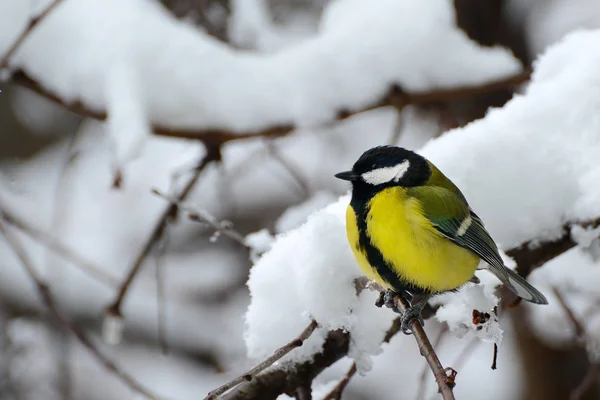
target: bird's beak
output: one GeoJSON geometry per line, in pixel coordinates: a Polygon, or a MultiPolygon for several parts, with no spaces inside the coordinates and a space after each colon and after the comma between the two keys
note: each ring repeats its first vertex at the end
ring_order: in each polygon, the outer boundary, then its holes
{"type": "Polygon", "coordinates": [[[352,171],[344,171],[346,172],[341,172],[334,175],[336,178],[344,180],[351,181],[355,180],[359,177],[352,171]]]}

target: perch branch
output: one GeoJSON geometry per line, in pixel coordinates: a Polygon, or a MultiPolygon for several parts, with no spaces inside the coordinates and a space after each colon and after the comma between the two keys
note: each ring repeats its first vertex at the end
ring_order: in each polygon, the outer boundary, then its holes
{"type": "Polygon", "coordinates": [[[204,400],[213,400],[230,389],[238,385],[243,382],[249,382],[253,380],[256,375],[272,365],[294,349],[302,346],[305,340],[307,340],[318,327],[317,321],[312,320],[311,322],[298,337],[276,350],[272,355],[250,370],[242,375],[226,383],[220,387],[208,393],[204,400]]]}
{"type": "Polygon", "coordinates": [[[48,284],[42,280],[35,269],[28,255],[18,239],[9,229],[2,219],[0,219],[0,233],[5,237],[6,241],[18,258],[35,287],[41,300],[56,321],[73,335],[107,370],[123,382],[131,389],[149,399],[158,399],[160,398],[152,393],[138,382],[130,375],[120,369],[114,362],[107,358],[85,334],[82,330],[70,321],[58,308],[54,297],[48,284]]]}
{"type": "MultiPolygon", "coordinates": [[[[144,262],[156,244],[158,243],[170,221],[174,219],[178,210],[177,204],[170,203],[163,212],[149,238],[132,265],[126,278],[121,284],[116,298],[112,304],[107,307],[106,311],[106,315],[114,316],[119,318],[122,316],[121,305],[131,284],[140,270],[144,262]]],[[[202,172],[209,163],[220,160],[221,156],[220,147],[211,147],[207,146],[205,155],[193,174],[177,197],[178,201],[184,200],[190,193],[195,186],[202,172]]]]}
{"type": "MultiPolygon", "coordinates": [[[[448,381],[448,376],[445,369],[442,365],[429,339],[419,321],[412,319],[409,327],[418,345],[420,353],[426,360],[433,374],[438,385],[439,390],[444,400],[451,400],[455,399],[451,386],[448,381]]],[[[382,293],[386,291],[384,287],[375,282],[369,282],[365,276],[358,279],[364,282],[364,286],[372,290],[376,290],[382,293]]],[[[410,306],[406,300],[400,296],[395,296],[394,301],[396,306],[401,312],[405,312],[410,306]]]]}
{"type": "MultiPolygon", "coordinates": [[[[219,399],[226,400],[238,400],[275,399],[282,393],[294,395],[296,389],[318,375],[325,369],[347,355],[350,338],[348,333],[334,331],[329,332],[322,351],[316,354],[313,360],[273,369],[260,373],[250,382],[244,382],[236,387],[219,399]]],[[[517,257],[525,271],[529,271],[547,261],[550,253],[554,257],[574,246],[575,243],[567,247],[562,244],[565,239],[561,237],[554,241],[543,242],[536,248],[530,248],[529,242],[508,251],[512,255],[517,257]]],[[[421,352],[431,360],[437,372],[436,379],[442,380],[447,392],[453,395],[448,385],[454,376],[448,376],[440,364],[433,359],[435,353],[421,352]]],[[[478,341],[474,338],[466,347],[456,361],[455,365],[462,363],[473,347],[479,345],[478,341]]],[[[400,318],[397,317],[385,336],[384,341],[389,341],[400,329],[400,318]]],[[[357,293],[366,288],[368,280],[364,278],[360,278],[355,281],[357,293]]],[[[600,219],[577,224],[586,227],[596,226],[600,223],[600,219]]],[[[435,313],[435,309],[429,307],[424,310],[423,317],[426,319],[435,313]]],[[[416,334],[419,330],[425,335],[419,324],[412,329],[416,334]]]]}
{"type": "Polygon", "coordinates": [[[21,34],[17,38],[2,57],[0,59],[0,70],[2,70],[8,66],[10,59],[18,49],[24,41],[33,31],[38,24],[49,15],[49,13],[59,5],[63,0],[54,0],[44,9],[36,16],[30,19],[27,25],[21,34]]]}
{"type": "MultiPolygon", "coordinates": [[[[488,93],[506,89],[526,82],[529,78],[531,71],[526,69],[516,75],[476,86],[468,86],[449,89],[442,89],[412,93],[406,93],[398,88],[394,87],[378,102],[359,110],[340,110],[333,122],[344,120],[361,112],[368,111],[381,107],[392,106],[399,110],[408,105],[425,105],[433,103],[461,100],[488,93]]],[[[293,124],[283,123],[259,131],[249,132],[235,132],[224,129],[205,129],[179,128],[157,125],[152,126],[155,135],[179,138],[200,140],[208,146],[218,146],[230,141],[258,137],[272,138],[286,135],[297,129],[293,124]]],[[[15,84],[25,87],[50,100],[82,116],[99,120],[105,120],[107,116],[106,111],[88,108],[80,102],[67,102],[51,92],[29,76],[23,71],[16,71],[11,80],[15,84]]]]}

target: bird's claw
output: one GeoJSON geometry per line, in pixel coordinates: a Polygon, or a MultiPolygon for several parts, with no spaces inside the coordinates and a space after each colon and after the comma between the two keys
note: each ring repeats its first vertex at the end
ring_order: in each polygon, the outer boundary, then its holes
{"type": "Polygon", "coordinates": [[[424,325],[424,320],[421,314],[422,309],[418,307],[411,307],[402,314],[401,321],[401,331],[406,335],[411,335],[413,332],[411,327],[413,320],[417,320],[423,327],[424,325]]]}
{"type": "Polygon", "coordinates": [[[395,299],[398,294],[393,291],[389,289],[379,293],[379,297],[375,304],[376,306],[381,308],[384,305],[392,310],[397,313],[401,313],[401,312],[396,305],[395,299]]]}

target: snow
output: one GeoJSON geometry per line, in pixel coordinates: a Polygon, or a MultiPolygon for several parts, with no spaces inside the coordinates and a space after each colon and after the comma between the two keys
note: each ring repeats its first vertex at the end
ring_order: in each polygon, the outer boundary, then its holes
{"type": "MultiPolygon", "coordinates": [[[[395,336],[389,344],[380,344],[395,315],[390,310],[373,307],[377,293],[366,290],[357,295],[352,281],[360,275],[345,238],[344,213],[349,197],[335,198],[349,188],[332,174],[349,168],[364,149],[392,141],[425,154],[458,184],[504,251],[528,240],[540,241],[560,236],[565,222],[597,218],[600,210],[598,179],[600,79],[597,75],[600,32],[576,32],[565,37],[536,62],[532,83],[502,109],[491,110],[485,118],[431,140],[441,133],[438,111],[409,107],[400,114],[389,108],[363,113],[332,126],[315,127],[331,120],[339,109],[358,109],[379,100],[394,82],[410,92],[477,84],[513,74],[521,68],[507,50],[477,46],[455,27],[452,1],[337,0],[328,6],[319,22],[316,15],[298,14],[284,25],[270,19],[260,0],[234,0],[230,31],[236,43],[259,51],[236,50],[210,38],[187,23],[176,21],[155,2],[143,0],[65,0],[38,28],[11,59],[11,70],[21,69],[68,102],[80,100],[91,109],[108,111],[108,123],[84,122],[72,150],[77,156],[60,177],[67,153],[64,142],[22,162],[4,161],[0,173],[0,202],[38,228],[55,233],[59,240],[115,277],[123,277],[165,206],[165,200],[151,194],[153,187],[166,194],[186,180],[204,151],[198,144],[148,137],[149,125],[250,131],[282,123],[295,123],[303,128],[276,142],[279,154],[299,171],[309,184],[310,196],[299,194],[289,172],[269,155],[260,139],[228,144],[223,150],[223,165],[206,169],[188,201],[220,219],[231,219],[244,233],[269,226],[246,237],[253,263],[247,289],[241,287],[248,269],[248,250],[224,237],[216,243],[209,243],[210,230],[182,218],[168,228],[169,245],[162,261],[165,290],[167,340],[175,351],[167,358],[156,349],[156,254],[152,254],[125,300],[122,339],[115,347],[101,345],[126,369],[157,392],[176,398],[197,398],[294,339],[314,318],[322,325],[303,346],[295,350],[280,362],[308,360],[320,349],[328,330],[341,328],[351,333],[350,355],[322,373],[312,388],[315,399],[324,396],[356,359],[360,371],[347,389],[354,397],[385,398],[396,392],[414,398],[423,361],[412,337],[395,336]],[[215,355],[227,372],[217,376],[178,354],[215,355]],[[109,190],[115,167],[126,171],[122,190],[109,190]],[[54,225],[56,192],[64,192],[59,224],[54,225]],[[225,291],[227,300],[209,302],[225,291]],[[153,345],[137,347],[132,339],[153,345]],[[400,117],[400,134],[392,132],[400,117]]],[[[597,231],[574,227],[570,233],[579,246],[531,273],[529,280],[549,298],[549,306],[522,304],[524,318],[511,325],[511,309],[475,327],[472,310],[490,313],[498,300],[493,290],[499,281],[485,270],[477,273],[482,282],[433,299],[442,306],[424,328],[433,340],[443,328],[451,331],[436,348],[443,365],[459,369],[457,397],[502,399],[522,397],[525,375],[515,333],[526,323],[543,342],[556,347],[577,345],[570,322],[551,291],[558,287],[592,339],[586,346],[591,360],[598,360],[600,327],[596,300],[598,296],[597,231]],[[491,371],[492,342],[501,343],[498,371],[491,371]],[[472,339],[476,344],[465,365],[456,360],[472,339]]],[[[76,320],[101,322],[103,308],[113,300],[117,288],[100,283],[61,258],[49,263],[45,246],[18,234],[43,277],[49,281],[62,309],[76,320]]],[[[32,328],[13,318],[9,333],[26,360],[13,371],[25,373],[22,384],[46,395],[54,389],[50,349],[59,347],[37,322],[32,328]]],[[[130,390],[115,383],[103,367],[79,348],[72,357],[76,398],[131,398],[130,390]]],[[[41,307],[30,281],[4,242],[0,240],[0,292],[8,307],[37,311],[41,307]]],[[[0,53],[15,39],[29,18],[49,2],[9,0],[0,2],[0,53]]],[[[536,35],[545,43],[529,45],[540,49],[587,17],[593,26],[593,12],[560,18],[565,8],[559,10],[536,35]]],[[[41,130],[50,125],[52,110],[32,116],[40,107],[24,96],[14,102],[23,121],[41,130]]],[[[427,370],[426,399],[436,395],[435,383],[427,370]]]]}
{"type": "Polygon", "coordinates": [[[432,301],[432,304],[441,303],[441,307],[437,311],[435,316],[438,321],[447,323],[449,330],[459,337],[465,337],[470,332],[483,341],[493,342],[500,346],[502,339],[503,331],[498,323],[498,319],[494,312],[494,307],[498,305],[499,300],[493,293],[493,285],[480,285],[468,284],[457,293],[445,294],[432,301]],[[474,310],[491,315],[488,321],[478,324],[473,323],[474,319],[472,315],[474,310]]]}
{"type": "Polygon", "coordinates": [[[594,0],[529,0],[525,1],[519,0],[510,0],[509,5],[509,10],[519,21],[524,27],[527,44],[531,55],[540,54],[550,45],[560,40],[565,34],[581,28],[591,29],[600,27],[600,4],[594,0]]]}
{"type": "Polygon", "coordinates": [[[271,250],[265,254],[251,270],[248,284],[252,298],[246,317],[246,332],[245,339],[249,357],[257,359],[266,357],[276,348],[292,340],[308,325],[311,318],[319,322],[320,328],[304,345],[290,353],[283,361],[298,361],[308,359],[321,348],[326,330],[345,329],[353,333],[350,353],[359,363],[359,369],[369,370],[370,356],[379,352],[380,344],[395,315],[385,310],[374,307],[378,294],[365,290],[357,297],[353,279],[362,275],[355,263],[344,235],[338,234],[344,230],[344,203],[349,202],[346,195],[342,200],[315,214],[300,228],[279,236],[271,250]]]}
{"type": "Polygon", "coordinates": [[[138,157],[144,142],[151,135],[151,129],[143,108],[141,82],[139,82],[134,67],[125,63],[116,65],[109,71],[106,84],[107,124],[107,129],[109,136],[112,140],[115,148],[113,154],[116,169],[122,169],[125,163],[138,157]]]}
{"type": "MultiPolygon", "coordinates": [[[[21,69],[68,102],[79,100],[92,109],[113,112],[120,107],[110,93],[112,87],[118,87],[121,100],[130,109],[133,98],[140,97],[130,121],[121,121],[115,131],[125,132],[130,125],[135,127],[133,136],[137,138],[144,125],[140,121],[145,114],[150,123],[177,128],[221,128],[245,132],[290,122],[301,126],[314,125],[332,120],[340,109],[359,109],[378,101],[394,83],[409,91],[423,91],[460,85],[474,85],[512,75],[520,70],[520,65],[506,49],[479,47],[456,27],[452,1],[438,0],[426,4],[412,1],[379,0],[377,5],[365,0],[347,0],[334,2],[324,13],[318,35],[273,54],[262,55],[233,50],[203,33],[173,18],[156,3],[142,0],[120,1],[79,0],[62,2],[36,29],[10,61],[10,68],[21,69]],[[51,45],[60,41],[61,47],[51,45]]],[[[23,27],[28,17],[28,2],[12,0],[3,2],[0,11],[0,49],[5,47],[23,27]]]]}
{"type": "MultiPolygon", "coordinates": [[[[600,60],[600,51],[591,51],[600,38],[600,32],[578,32],[567,36],[562,42],[552,47],[537,63],[530,85],[501,109],[491,110],[485,118],[449,132],[425,145],[420,152],[432,161],[461,188],[475,211],[479,214],[502,249],[507,249],[533,239],[545,240],[561,235],[564,221],[583,220],[600,216],[600,186],[589,184],[589,179],[600,172],[597,156],[600,152],[598,108],[600,104],[600,90],[589,90],[600,87],[596,66],[600,60]]],[[[269,251],[253,267],[249,281],[251,301],[246,317],[246,342],[250,357],[261,357],[297,335],[311,317],[330,329],[343,328],[352,334],[353,348],[351,354],[367,371],[370,357],[377,354],[383,333],[390,323],[391,313],[373,307],[374,294],[363,294],[357,297],[351,280],[360,275],[345,239],[344,213],[349,197],[342,197],[339,201],[314,214],[307,223],[277,238],[269,251]],[[367,336],[362,331],[368,325],[372,331],[367,336]]],[[[440,311],[439,319],[448,323],[454,332],[465,333],[459,327],[468,326],[481,338],[499,343],[503,332],[493,317],[483,329],[478,330],[470,322],[472,309],[489,312],[498,303],[491,291],[499,282],[495,279],[484,279],[481,286],[463,288],[458,294],[444,295],[449,302],[440,311]]],[[[307,358],[317,345],[297,349],[291,359],[307,358]]],[[[527,306],[532,313],[549,313],[557,306],[527,306]]],[[[578,283],[597,294],[597,279],[578,283]]],[[[539,288],[548,295],[548,288],[538,276],[539,288]]]]}

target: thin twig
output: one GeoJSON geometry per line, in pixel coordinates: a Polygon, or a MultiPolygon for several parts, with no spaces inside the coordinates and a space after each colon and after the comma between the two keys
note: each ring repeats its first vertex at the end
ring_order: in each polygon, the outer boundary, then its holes
{"type": "Polygon", "coordinates": [[[345,375],[340,381],[322,400],[341,400],[343,392],[352,377],[356,374],[357,370],[356,362],[353,362],[352,365],[345,375]]]}
{"type": "Polygon", "coordinates": [[[288,343],[278,349],[269,357],[247,372],[237,377],[218,388],[208,393],[204,400],[213,400],[222,394],[243,382],[248,382],[253,380],[255,376],[278,361],[284,356],[293,350],[303,345],[304,341],[308,339],[317,328],[318,324],[316,321],[312,320],[310,324],[306,327],[300,335],[288,343]]]}
{"type": "Polygon", "coordinates": [[[497,343],[494,343],[493,346],[493,356],[491,368],[492,370],[496,370],[497,368],[497,361],[498,351],[498,347],[497,343]]]}
{"type": "Polygon", "coordinates": [[[76,266],[86,273],[100,282],[111,288],[115,288],[120,281],[116,278],[108,273],[102,268],[85,259],[80,255],[68,248],[51,235],[35,227],[16,215],[10,211],[4,205],[0,205],[0,216],[4,221],[45,246],[65,259],[70,261],[76,266]]]}
{"type": "MultiPolygon", "coordinates": [[[[593,340],[589,335],[585,326],[575,314],[562,295],[556,287],[552,287],[552,290],[563,310],[567,316],[575,332],[576,340],[585,346],[589,346],[589,341],[593,340]]],[[[590,389],[596,381],[597,376],[600,371],[600,364],[594,360],[590,360],[590,365],[587,374],[573,391],[570,396],[570,400],[581,400],[590,389]]]]}
{"type": "Polygon", "coordinates": [[[60,4],[64,0],[54,0],[38,15],[30,19],[26,27],[21,34],[17,38],[6,52],[0,59],[0,70],[6,68],[10,59],[13,55],[18,49],[25,39],[32,33],[34,29],[41,21],[47,17],[50,12],[60,4]]]}
{"type": "Polygon", "coordinates": [[[181,210],[187,213],[190,220],[206,224],[213,228],[216,231],[213,237],[217,237],[222,234],[230,238],[245,247],[248,247],[244,237],[241,233],[234,229],[231,222],[227,221],[219,221],[218,219],[206,212],[195,209],[179,200],[156,189],[152,189],[152,193],[164,199],[177,206],[181,210]]]}
{"type": "MultiPolygon", "coordinates": [[[[455,398],[451,387],[448,382],[448,376],[445,369],[441,364],[429,339],[419,321],[413,319],[410,323],[410,329],[417,342],[421,354],[426,360],[433,374],[438,385],[439,390],[444,400],[454,400],[455,398]]],[[[382,293],[387,290],[376,282],[369,282],[364,276],[356,280],[359,281],[367,281],[364,286],[372,290],[376,290],[382,293]]],[[[395,306],[402,312],[406,312],[410,306],[406,300],[400,296],[394,297],[395,306]]]]}
{"type": "Polygon", "coordinates": [[[584,378],[579,384],[571,393],[569,399],[572,400],[582,400],[587,392],[588,392],[596,381],[600,370],[600,366],[597,362],[590,365],[590,366],[584,378]]]}
{"type": "Polygon", "coordinates": [[[164,260],[165,254],[168,246],[169,238],[169,234],[164,234],[157,247],[155,268],[156,274],[155,278],[156,282],[157,304],[157,321],[158,341],[163,354],[168,355],[168,345],[166,331],[166,310],[165,277],[166,273],[165,269],[164,260]]]}
{"type": "MultiPolygon", "coordinates": [[[[105,314],[118,317],[122,317],[121,306],[129,289],[131,284],[135,278],[144,262],[162,236],[169,222],[176,216],[178,209],[176,204],[171,203],[162,213],[149,238],[131,266],[128,275],[121,284],[117,295],[113,303],[106,308],[105,314]]],[[[177,197],[180,202],[187,197],[195,186],[202,172],[209,163],[220,160],[221,155],[219,146],[215,148],[207,146],[205,155],[192,176],[177,197]]]]}
{"type": "Polygon", "coordinates": [[[70,321],[58,308],[50,288],[41,278],[33,266],[33,264],[21,244],[18,238],[12,233],[1,218],[0,220],[0,232],[5,238],[7,242],[19,259],[27,274],[34,284],[41,300],[59,324],[63,326],[74,335],[77,340],[110,372],[124,383],[131,389],[149,399],[159,399],[159,397],[152,393],[138,382],[130,375],[122,370],[112,361],[105,356],[85,334],[82,330],[70,321]]]}
{"type": "MultiPolygon", "coordinates": [[[[428,365],[426,363],[422,369],[420,376],[419,383],[419,387],[417,391],[417,400],[424,399],[425,397],[426,386],[428,365]]],[[[434,347],[438,349],[441,344],[442,340],[445,336],[445,334],[449,332],[447,324],[444,324],[440,330],[433,344],[434,347]]]]}
{"type": "Polygon", "coordinates": [[[264,143],[268,152],[271,157],[275,160],[286,170],[296,183],[305,197],[309,196],[311,192],[309,184],[306,178],[302,176],[301,172],[287,160],[281,155],[273,140],[274,139],[266,139],[264,143]]]}

